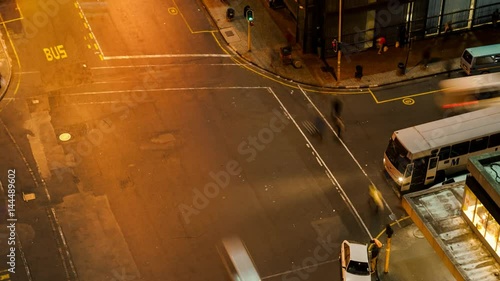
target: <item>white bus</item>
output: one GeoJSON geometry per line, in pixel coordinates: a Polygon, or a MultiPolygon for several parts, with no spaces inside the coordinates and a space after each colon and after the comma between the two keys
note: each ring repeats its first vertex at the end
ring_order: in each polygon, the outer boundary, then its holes
{"type": "Polygon", "coordinates": [[[459,112],[476,110],[487,107],[500,105],[500,72],[498,73],[484,74],[480,75],[457,78],[442,80],[439,84],[441,91],[440,93],[436,95],[436,102],[443,110],[459,112]]]}
{"type": "Polygon", "coordinates": [[[487,108],[431,122],[400,130],[394,132],[385,151],[383,162],[385,170],[393,181],[397,184],[400,194],[422,189],[444,180],[448,176],[466,170],[467,159],[471,156],[500,150],[500,106],[487,108]]]}

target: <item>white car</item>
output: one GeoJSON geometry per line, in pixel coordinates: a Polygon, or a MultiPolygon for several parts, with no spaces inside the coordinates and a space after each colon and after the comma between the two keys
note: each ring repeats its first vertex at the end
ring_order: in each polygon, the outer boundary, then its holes
{"type": "Polygon", "coordinates": [[[371,281],[371,273],[369,260],[368,255],[368,245],[359,243],[352,241],[344,240],[341,245],[340,257],[339,257],[341,269],[341,281],[371,281]]]}

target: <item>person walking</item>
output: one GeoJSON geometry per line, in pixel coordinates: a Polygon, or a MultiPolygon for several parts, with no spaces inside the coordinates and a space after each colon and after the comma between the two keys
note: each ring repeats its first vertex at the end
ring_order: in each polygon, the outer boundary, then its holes
{"type": "Polygon", "coordinates": [[[343,104],[341,100],[335,97],[332,101],[331,104],[331,113],[332,117],[338,117],[340,118],[342,111],[343,108],[343,104]]]}
{"type": "Polygon", "coordinates": [[[318,138],[322,141],[324,129],[325,127],[325,123],[321,117],[317,116],[314,121],[314,125],[318,138]]]}
{"type": "Polygon", "coordinates": [[[345,131],[345,126],[341,118],[336,116],[334,117],[333,118],[333,123],[336,128],[337,132],[337,135],[339,139],[342,139],[343,132],[345,131]]]}
{"type": "Polygon", "coordinates": [[[345,130],[345,126],[341,118],[341,114],[343,109],[343,104],[341,100],[337,98],[334,98],[331,103],[331,114],[332,120],[337,132],[337,136],[341,139],[342,138],[342,134],[345,130]]]}
{"type": "Polygon", "coordinates": [[[370,202],[375,206],[375,210],[377,213],[384,210],[384,207],[382,195],[380,191],[372,184],[369,185],[369,190],[370,202]]]}

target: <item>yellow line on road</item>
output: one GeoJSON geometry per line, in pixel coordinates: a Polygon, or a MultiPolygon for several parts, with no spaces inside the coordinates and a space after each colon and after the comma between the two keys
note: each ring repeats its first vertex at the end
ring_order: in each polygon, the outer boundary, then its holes
{"type": "Polygon", "coordinates": [[[3,23],[9,23],[21,20],[23,20],[23,19],[21,16],[20,18],[16,18],[14,19],[3,21],[3,23]]]}
{"type": "Polygon", "coordinates": [[[175,0],[172,0],[172,1],[178,12],[181,17],[185,23],[189,30],[191,34],[208,33],[212,33],[217,31],[215,30],[207,30],[193,31],[183,14],[180,10],[175,0]]]}
{"type": "MultiPolygon", "coordinates": [[[[355,92],[336,90],[337,91],[331,90],[318,90],[311,88],[307,86],[298,86],[298,83],[286,82],[273,77],[270,74],[258,72],[258,71],[249,66],[249,63],[237,56],[232,55],[231,58],[236,64],[262,77],[280,84],[290,88],[297,89],[301,89],[309,92],[327,94],[341,94],[345,95],[350,94],[355,94],[366,93],[365,91],[361,92],[355,92]]],[[[223,52],[230,54],[222,45],[213,32],[212,34],[214,39],[223,52]]]]}
{"type": "Polygon", "coordinates": [[[426,92],[418,93],[410,95],[403,96],[395,98],[384,100],[379,101],[373,92],[369,89],[368,89],[371,95],[377,104],[385,103],[390,102],[402,100],[407,98],[411,98],[426,95],[432,94],[443,91],[441,89],[437,90],[430,91],[426,92]]]}
{"type": "MultiPolygon", "coordinates": [[[[2,21],[2,25],[5,31],[5,33],[8,39],[13,51],[15,58],[16,61],[19,68],[19,72],[22,72],[22,70],[19,57],[18,55],[12,39],[9,33],[1,15],[0,16],[0,20],[2,21]]],[[[19,79],[17,79],[17,83],[14,90],[13,96],[14,98],[17,94],[20,86],[21,80],[21,75],[19,75],[19,79]]],[[[13,79],[13,75],[12,68],[11,69],[11,75],[10,79],[12,80],[13,79]]],[[[10,102],[15,99],[11,99],[13,100],[9,100],[4,108],[6,108],[10,102]]],[[[2,110],[1,108],[0,111],[2,110]]]]}

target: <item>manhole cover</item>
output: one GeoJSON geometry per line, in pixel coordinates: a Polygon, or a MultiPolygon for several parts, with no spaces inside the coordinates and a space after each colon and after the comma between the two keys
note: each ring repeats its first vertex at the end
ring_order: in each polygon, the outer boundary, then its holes
{"type": "Polygon", "coordinates": [[[226,30],[225,34],[227,37],[231,37],[235,35],[233,31],[231,30],[227,31],[226,30]]]}
{"type": "Polygon", "coordinates": [[[69,141],[71,139],[71,135],[68,133],[63,133],[59,135],[59,139],[64,142],[67,141],[69,141]]]}

